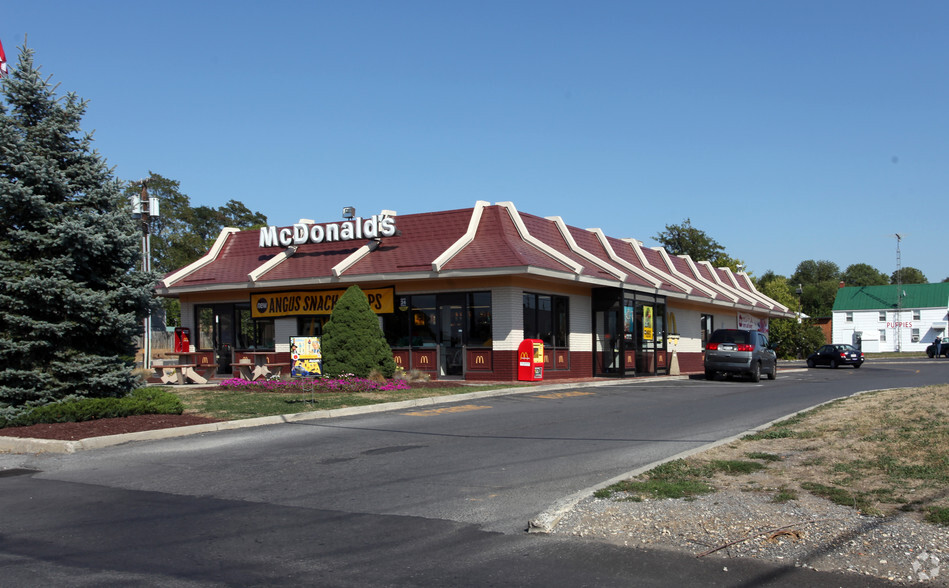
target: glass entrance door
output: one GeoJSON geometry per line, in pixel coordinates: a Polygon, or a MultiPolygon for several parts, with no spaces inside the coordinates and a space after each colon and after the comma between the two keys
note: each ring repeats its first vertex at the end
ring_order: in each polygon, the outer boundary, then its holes
{"type": "Polygon", "coordinates": [[[213,305],[204,305],[197,307],[200,351],[214,351],[214,359],[217,366],[217,374],[223,375],[232,373],[233,351],[236,336],[235,321],[235,304],[215,304],[213,305]]]}
{"type": "Polygon", "coordinates": [[[439,333],[439,370],[440,376],[464,376],[464,367],[465,319],[466,314],[464,294],[439,294],[437,298],[439,333]]]}
{"type": "Polygon", "coordinates": [[[215,358],[218,365],[217,374],[230,374],[232,370],[233,355],[232,352],[235,342],[234,313],[233,305],[215,305],[215,358]]]}
{"type": "Polygon", "coordinates": [[[596,347],[595,362],[595,375],[619,374],[622,372],[622,342],[618,334],[618,311],[613,309],[602,311],[596,311],[595,316],[596,327],[595,338],[596,347]]]}

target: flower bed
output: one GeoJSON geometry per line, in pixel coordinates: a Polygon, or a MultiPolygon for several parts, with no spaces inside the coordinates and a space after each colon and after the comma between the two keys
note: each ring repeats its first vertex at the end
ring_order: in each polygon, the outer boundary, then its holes
{"type": "Polygon", "coordinates": [[[239,378],[232,378],[221,382],[220,386],[224,388],[249,392],[292,393],[354,393],[401,390],[407,390],[412,387],[404,380],[392,380],[382,383],[365,378],[347,377],[340,378],[321,378],[290,380],[268,380],[250,381],[239,378]]]}

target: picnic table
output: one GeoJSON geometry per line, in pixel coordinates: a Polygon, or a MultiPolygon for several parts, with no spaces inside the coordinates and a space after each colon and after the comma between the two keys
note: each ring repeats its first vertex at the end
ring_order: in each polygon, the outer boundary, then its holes
{"type": "Polygon", "coordinates": [[[233,368],[237,370],[241,377],[246,380],[251,381],[261,378],[266,378],[275,375],[285,380],[289,375],[290,364],[286,363],[270,362],[269,360],[277,354],[273,351],[259,352],[256,351],[252,352],[237,352],[242,355],[251,358],[253,363],[246,361],[231,364],[233,368]]]}
{"type": "Polygon", "coordinates": [[[153,366],[159,372],[162,383],[176,383],[182,385],[190,382],[201,384],[206,384],[216,370],[216,364],[197,364],[196,359],[199,352],[168,352],[164,355],[176,358],[176,363],[157,365],[153,366]]]}

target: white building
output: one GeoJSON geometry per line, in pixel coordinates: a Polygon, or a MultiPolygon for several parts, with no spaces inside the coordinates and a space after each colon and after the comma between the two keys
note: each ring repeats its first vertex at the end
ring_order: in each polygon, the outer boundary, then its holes
{"type": "Polygon", "coordinates": [[[934,340],[936,336],[946,339],[949,319],[949,283],[930,284],[903,284],[901,290],[897,285],[853,287],[843,287],[838,290],[833,309],[832,343],[859,344],[863,352],[911,351],[924,351],[934,340]]]}

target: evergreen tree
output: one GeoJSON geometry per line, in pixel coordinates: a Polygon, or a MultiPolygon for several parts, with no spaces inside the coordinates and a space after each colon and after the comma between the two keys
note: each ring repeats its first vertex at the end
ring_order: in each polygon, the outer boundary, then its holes
{"type": "Polygon", "coordinates": [[[91,147],[91,136],[79,128],[87,104],[71,93],[60,99],[34,63],[32,49],[21,47],[18,65],[0,87],[0,189],[0,411],[13,413],[28,405],[50,402],[70,395],[108,397],[124,396],[138,381],[132,370],[135,336],[141,333],[142,321],[151,304],[154,278],[140,271],[140,234],[131,218],[129,204],[104,161],[91,147]]]}
{"type": "Polygon", "coordinates": [[[380,327],[378,318],[371,309],[365,295],[358,286],[353,285],[341,296],[334,306],[330,319],[324,326],[321,344],[323,356],[323,370],[326,375],[335,376],[343,374],[352,374],[359,377],[367,377],[372,369],[377,369],[387,378],[393,375],[396,367],[391,350],[380,327]]]}

